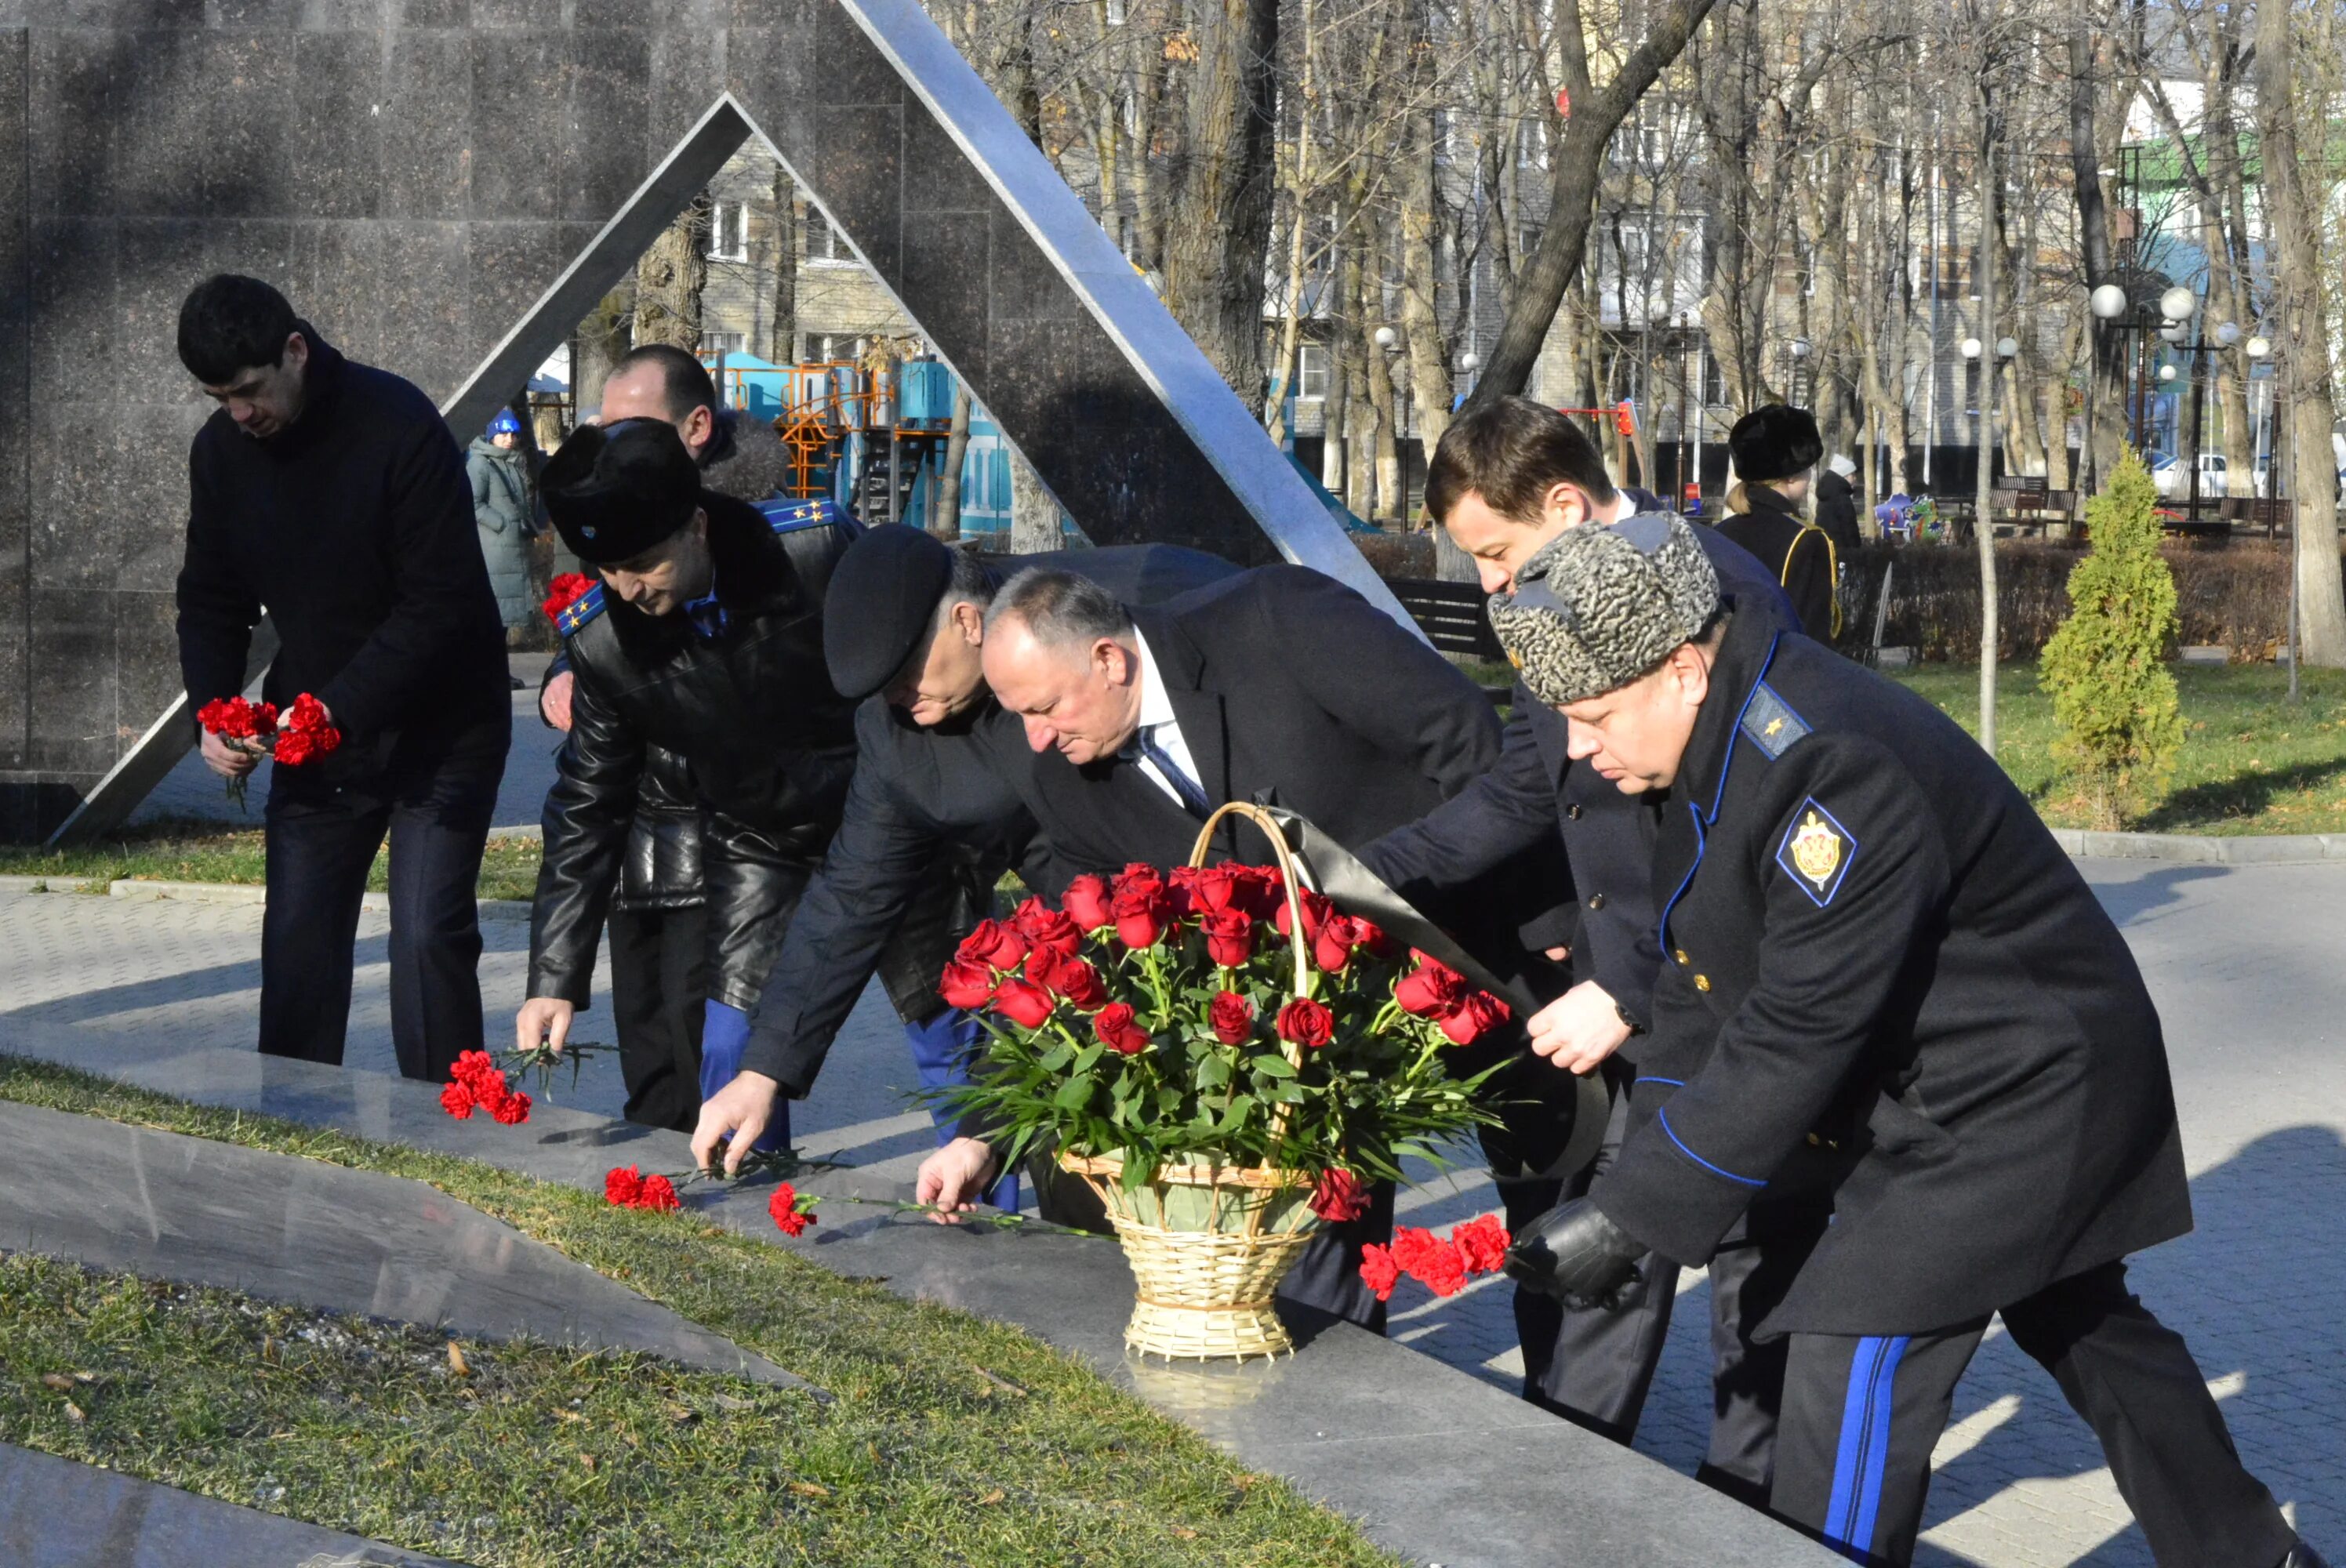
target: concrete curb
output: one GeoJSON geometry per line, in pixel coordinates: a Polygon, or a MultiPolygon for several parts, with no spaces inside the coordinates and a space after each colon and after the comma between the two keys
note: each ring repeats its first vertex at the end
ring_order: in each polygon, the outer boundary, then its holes
{"type": "MultiPolygon", "coordinates": [[[[247,906],[266,904],[265,889],[260,885],[147,880],[117,880],[105,884],[105,895],[117,899],[247,906]]],[[[24,875],[0,875],[0,894],[77,893],[96,891],[96,885],[66,879],[24,875]]],[[[478,905],[480,920],[527,922],[533,908],[527,901],[482,900],[478,905]]],[[[368,892],[362,897],[362,910],[386,914],[391,907],[386,893],[368,892]]]]}
{"type": "Polygon", "coordinates": [[[2162,861],[2171,863],[2228,865],[2307,863],[2346,860],[2346,834],[2203,836],[2053,829],[2054,835],[2062,849],[2073,857],[2162,861]]]}

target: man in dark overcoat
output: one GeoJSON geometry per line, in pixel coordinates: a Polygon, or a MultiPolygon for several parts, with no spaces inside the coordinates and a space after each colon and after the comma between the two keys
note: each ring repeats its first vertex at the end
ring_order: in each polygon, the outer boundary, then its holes
{"type": "Polygon", "coordinates": [[[1572,721],[1574,754],[1624,790],[1662,797],[1654,881],[1667,962],[1639,1063],[1632,1128],[1611,1171],[1515,1241],[1509,1271],[1574,1299],[1606,1301],[1631,1287],[1644,1251],[1698,1266],[1758,1198],[1791,1190],[1827,1194],[1833,1217],[1761,1331],[1790,1338],[1771,1502],[1775,1512],[1862,1563],[1907,1563],[1954,1385],[1995,1313],[2099,1435],[2116,1478],[2160,1563],[2262,1568],[2316,1562],[2239,1461],[2189,1350],[2125,1288],[2125,1257],[2190,1228],[2189,1199],[2159,1021],[2124,941],[2076,869],[2005,775],[1951,718],[1920,697],[1768,622],[1723,610],[1717,576],[1687,524],[1651,517],[1612,530],[1575,530],[1545,547],[1490,606],[1494,625],[1535,696],[1572,721]]]}
{"type": "MultiPolygon", "coordinates": [[[[831,682],[842,697],[856,701],[857,760],[841,825],[820,871],[806,891],[758,1003],[739,1076],[704,1105],[693,1144],[697,1160],[709,1166],[729,1138],[733,1168],[770,1121],[777,1100],[805,1098],[858,996],[878,971],[907,1023],[917,1071],[925,1088],[961,1081],[977,1025],[937,995],[937,980],[960,942],[993,908],[994,885],[1014,866],[1029,887],[1056,896],[1079,868],[1059,869],[1016,789],[1026,765],[1020,725],[994,702],[979,664],[984,614],[1004,579],[1026,563],[1016,556],[988,560],[899,524],[868,528],[841,558],[825,597],[824,647],[831,682]]],[[[1065,565],[1131,603],[1152,604],[1235,573],[1234,565],[1202,552],[1154,544],[1070,552],[1065,565]]],[[[1005,1178],[988,1201],[1015,1209],[1015,1178],[1005,1178]]],[[[957,1118],[941,1110],[941,1134],[957,1118]]]]}
{"type": "MultiPolygon", "coordinates": [[[[1517,680],[1498,763],[1433,812],[1362,849],[1362,860],[1403,895],[1423,902],[1562,840],[1577,900],[1570,990],[1529,1022],[1532,1048],[1570,1072],[1605,1072],[1616,1113],[1595,1166],[1567,1178],[1502,1183],[1500,1192],[1509,1227],[1519,1228],[1569,1196],[1578,1196],[1614,1156],[1626,1120],[1627,1089],[1661,965],[1649,881],[1657,824],[1650,808],[1569,759],[1566,721],[1517,680]]],[[[1428,473],[1427,510],[1476,563],[1484,592],[1504,591],[1525,561],[1570,527],[1611,525],[1668,509],[1650,493],[1610,485],[1599,453],[1570,418],[1527,399],[1505,398],[1460,418],[1447,429],[1428,473]]],[[[1711,1435],[1698,1478],[1753,1503],[1765,1502],[1781,1374],[1782,1347],[1753,1343],[1749,1334],[1780,1293],[1786,1269],[1820,1222],[1812,1205],[1762,1208],[1710,1262],[1714,1402],[1711,1435]]],[[[1678,1271],[1648,1260],[1636,1300],[1617,1311],[1569,1310],[1551,1297],[1519,1287],[1514,1307],[1525,1353],[1524,1397],[1625,1444],[1634,1437],[1668,1329],[1678,1271]]],[[[1698,536],[1741,613],[1799,628],[1774,574],[1717,530],[1698,529],[1698,536]]]]}

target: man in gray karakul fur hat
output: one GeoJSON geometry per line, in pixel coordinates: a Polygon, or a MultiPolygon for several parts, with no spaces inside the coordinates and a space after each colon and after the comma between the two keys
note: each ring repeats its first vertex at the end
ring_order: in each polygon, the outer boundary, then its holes
{"type": "Polygon", "coordinates": [[[2190,1205],[2159,1021],[2127,947],[2075,867],[1995,762],[1936,707],[1813,642],[1723,610],[1715,573],[1683,520],[1647,515],[1611,528],[1574,528],[1544,547],[1491,604],[1492,622],[1532,693],[1568,718],[1571,754],[1660,813],[1654,877],[1664,962],[1620,1157],[1587,1191],[1525,1228],[1508,1257],[1511,1275],[1576,1304],[1617,1300],[1635,1283],[1643,1253],[1698,1268],[1738,1221],[1770,1204],[1824,1198],[1831,1223],[1771,1258],[1788,1282],[1757,1337],[1789,1341],[1770,1510],[1862,1563],[1908,1563],[1953,1389],[1994,1313],[2094,1429],[2158,1563],[2306,1568],[2320,1562],[2240,1462],[2194,1358],[2125,1287],[2127,1255],[2189,1230],[2190,1205]]]}

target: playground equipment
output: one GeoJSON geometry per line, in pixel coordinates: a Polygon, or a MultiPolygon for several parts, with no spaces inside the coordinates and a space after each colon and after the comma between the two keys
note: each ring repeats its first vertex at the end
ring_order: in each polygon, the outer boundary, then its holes
{"type": "MultiPolygon", "coordinates": [[[[836,361],[782,365],[744,354],[705,356],[724,402],[771,430],[788,452],[783,493],[793,499],[830,498],[870,522],[892,521],[925,527],[937,499],[957,386],[950,368],[933,358],[913,358],[874,365],[836,361]]],[[[961,527],[965,534],[1006,531],[1010,524],[1009,448],[984,409],[973,403],[962,470],[961,527]]]]}

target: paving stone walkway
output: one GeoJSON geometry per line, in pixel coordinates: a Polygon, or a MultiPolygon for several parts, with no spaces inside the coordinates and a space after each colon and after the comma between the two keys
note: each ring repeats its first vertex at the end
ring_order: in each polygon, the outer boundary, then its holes
{"type": "MultiPolygon", "coordinates": [[[[2339,1047],[2346,867],[2174,867],[2104,861],[2086,870],[2137,949],[2166,1018],[2200,1229],[2142,1257],[2133,1278],[2146,1301],[2190,1339],[2247,1459],[2310,1537],[2333,1553],[2346,1540],[2346,1341],[2336,1304],[2346,1292],[2346,1256],[2335,1245],[2336,1215],[2346,1207],[2346,1053],[2339,1047]]],[[[0,951],[8,953],[0,1050],[16,1023],[53,1038],[61,1025],[111,1038],[155,1038],[160,1054],[213,1046],[250,1051],[258,982],[258,908],[133,902],[66,894],[0,894],[0,951]]],[[[2092,1439],[2040,1370],[1994,1332],[1958,1395],[1954,1423],[1940,1447],[1922,1563],[2017,1568],[2058,1564],[2145,1568],[2150,1558],[2116,1496],[2092,1439]]],[[[839,1151],[875,1176],[906,1176],[933,1140],[925,1115],[905,1105],[912,1074],[894,1021],[875,991],[859,1005],[811,1102],[799,1107],[799,1142],[813,1152],[839,1151]]],[[[1689,1472],[1702,1451],[1708,1410],[1703,1278],[1689,1273],[1637,1448],[1689,1472]]],[[[1486,1285],[1449,1301],[1409,1308],[1395,1320],[1395,1335],[1453,1365],[1510,1386],[1520,1369],[1504,1288],[1486,1285]]],[[[349,1062],[392,1072],[382,918],[363,920],[349,1062]]],[[[1409,1221],[1443,1227],[1494,1207],[1489,1186],[1470,1166],[1403,1195],[1409,1221]]],[[[527,932],[517,923],[490,923],[482,974],[495,1029],[519,1002],[527,932]]],[[[595,1062],[568,1105],[615,1115],[621,1096],[615,1064],[595,1062]]],[[[607,1039],[607,999],[599,993],[580,1033],[607,1039]]]]}

